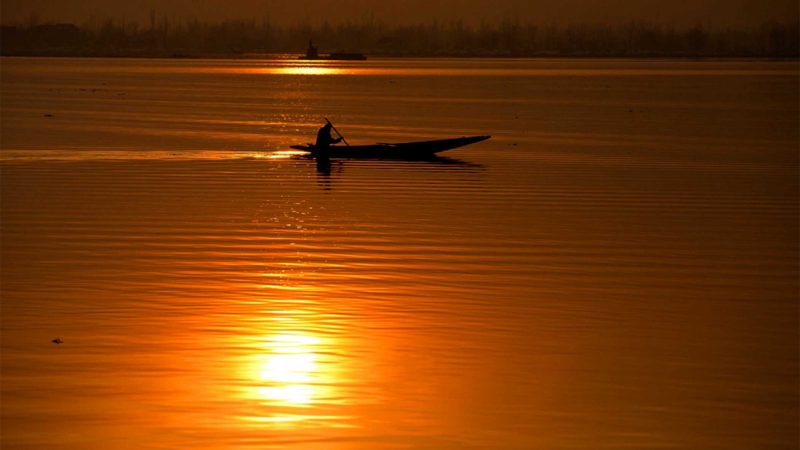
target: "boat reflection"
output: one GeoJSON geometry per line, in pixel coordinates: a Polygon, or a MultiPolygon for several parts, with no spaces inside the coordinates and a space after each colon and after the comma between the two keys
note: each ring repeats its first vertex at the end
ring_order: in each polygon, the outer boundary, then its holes
{"type": "MultiPolygon", "coordinates": [[[[455,169],[471,169],[477,171],[484,169],[484,165],[465,161],[458,159],[433,155],[428,157],[420,158],[382,158],[366,159],[362,158],[357,161],[352,161],[337,159],[318,159],[308,155],[291,155],[291,159],[304,160],[313,160],[315,163],[315,167],[317,175],[317,184],[322,190],[328,192],[332,191],[335,178],[342,175],[345,167],[348,162],[356,164],[360,162],[402,162],[409,163],[413,166],[417,164],[432,166],[444,166],[455,169]]],[[[402,167],[408,167],[408,164],[402,167]]]]}

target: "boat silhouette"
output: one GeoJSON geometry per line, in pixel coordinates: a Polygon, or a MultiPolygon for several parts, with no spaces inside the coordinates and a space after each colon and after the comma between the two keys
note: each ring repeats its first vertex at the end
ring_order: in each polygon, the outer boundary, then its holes
{"type": "MultiPolygon", "coordinates": [[[[380,143],[364,145],[330,146],[326,152],[328,157],[337,158],[394,158],[401,159],[429,157],[441,152],[483,141],[488,139],[492,136],[484,135],[435,140],[400,143],[380,143]]],[[[316,149],[315,145],[310,143],[306,145],[295,145],[290,148],[314,153],[316,149]]]]}
{"type": "Polygon", "coordinates": [[[298,59],[305,60],[366,60],[367,58],[364,54],[352,52],[331,52],[330,54],[326,55],[319,54],[317,47],[313,45],[313,41],[309,41],[309,45],[305,55],[300,56],[298,59]]]}

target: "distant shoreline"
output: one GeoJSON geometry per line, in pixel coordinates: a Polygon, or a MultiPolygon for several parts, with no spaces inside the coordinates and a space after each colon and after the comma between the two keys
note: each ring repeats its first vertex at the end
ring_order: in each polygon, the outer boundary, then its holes
{"type": "Polygon", "coordinates": [[[109,19],[100,26],[80,26],[68,23],[30,24],[26,26],[0,25],[0,56],[157,58],[214,58],[237,59],[259,54],[300,56],[306,53],[306,44],[315,43],[319,54],[360,53],[369,57],[468,58],[738,58],[800,59],[800,21],[791,18],[786,22],[767,22],[757,26],[737,28],[712,28],[699,25],[667,26],[636,22],[614,25],[588,23],[556,26],[538,26],[521,22],[510,22],[474,27],[458,23],[422,23],[414,25],[394,26],[367,23],[324,27],[276,27],[267,22],[236,22],[208,23],[162,20],[153,19],[149,27],[109,19]]]}
{"type": "MultiPolygon", "coordinates": [[[[427,54],[370,54],[368,59],[435,59],[439,58],[450,59],[520,59],[538,60],[553,59],[578,60],[605,59],[638,60],[664,59],[669,60],[750,60],[773,61],[800,61],[800,56],[776,56],[716,54],[698,55],[652,54],[633,55],[619,54],[589,55],[559,54],[521,55],[467,54],[439,54],[435,55],[427,54]]],[[[228,53],[184,54],[139,53],[47,53],[43,52],[29,53],[0,53],[0,57],[9,58],[106,58],[129,59],[186,59],[197,60],[202,59],[257,60],[270,59],[311,62],[300,58],[301,53],[246,53],[242,54],[228,53]]],[[[364,63],[363,61],[351,61],[355,64],[364,63]]]]}

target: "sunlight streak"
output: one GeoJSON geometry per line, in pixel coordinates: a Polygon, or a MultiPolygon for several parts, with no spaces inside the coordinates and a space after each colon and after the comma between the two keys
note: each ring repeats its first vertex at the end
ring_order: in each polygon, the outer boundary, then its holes
{"type": "Polygon", "coordinates": [[[299,65],[297,66],[275,67],[268,68],[268,73],[282,75],[338,75],[347,74],[348,70],[340,67],[320,66],[299,65]]]}
{"type": "Polygon", "coordinates": [[[259,356],[259,364],[257,378],[260,385],[255,390],[256,395],[260,400],[270,403],[277,403],[287,406],[300,406],[312,404],[318,390],[317,383],[321,377],[316,349],[320,343],[319,339],[307,334],[284,334],[268,337],[265,346],[266,352],[259,356]]]}

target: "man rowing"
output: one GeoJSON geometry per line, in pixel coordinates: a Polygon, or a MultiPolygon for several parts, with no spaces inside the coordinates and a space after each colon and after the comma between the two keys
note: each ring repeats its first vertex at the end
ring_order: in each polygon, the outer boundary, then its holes
{"type": "Polygon", "coordinates": [[[344,139],[340,134],[338,138],[333,138],[331,134],[331,129],[335,130],[331,122],[326,119],[326,124],[318,130],[316,142],[312,153],[316,159],[317,171],[322,174],[329,175],[331,167],[329,153],[330,145],[340,142],[344,139]]]}
{"type": "Polygon", "coordinates": [[[329,149],[331,145],[341,142],[343,139],[341,136],[337,138],[333,138],[331,134],[331,129],[334,127],[330,121],[326,121],[326,124],[318,130],[314,152],[315,157],[325,159],[329,158],[329,149]]]}

